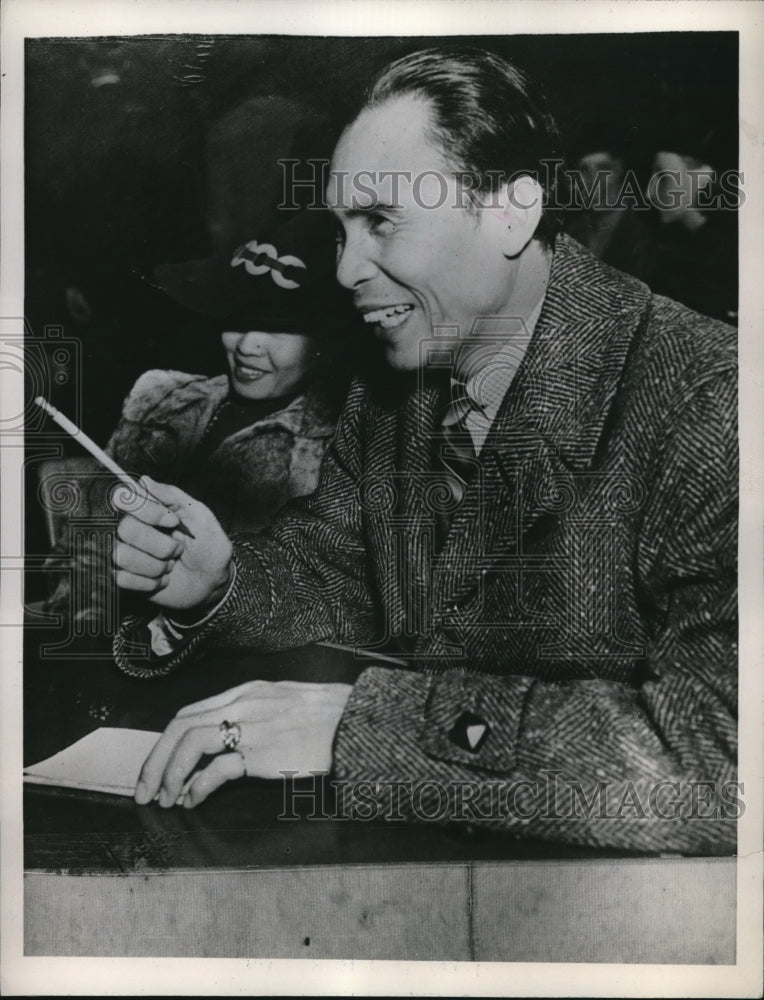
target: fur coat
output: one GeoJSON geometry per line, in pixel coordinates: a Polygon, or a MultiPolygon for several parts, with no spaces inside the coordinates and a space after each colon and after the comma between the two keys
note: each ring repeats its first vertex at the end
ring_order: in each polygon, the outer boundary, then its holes
{"type": "MultiPolygon", "coordinates": [[[[173,371],[153,370],[142,374],[124,403],[122,417],[105,450],[126,471],[136,476],[146,474],[158,481],[176,485],[210,507],[228,533],[262,531],[288,499],[309,494],[316,488],[322,458],[332,436],[342,399],[313,387],[283,408],[226,437],[212,452],[197,459],[197,450],[205,431],[230,392],[227,375],[210,378],[173,371]]],[[[110,571],[110,550],[118,520],[108,500],[115,479],[95,464],[77,473],[76,487],[80,501],[49,561],[48,570],[65,570],[46,609],[91,622],[112,618],[109,609],[118,599],[110,571]]]]}

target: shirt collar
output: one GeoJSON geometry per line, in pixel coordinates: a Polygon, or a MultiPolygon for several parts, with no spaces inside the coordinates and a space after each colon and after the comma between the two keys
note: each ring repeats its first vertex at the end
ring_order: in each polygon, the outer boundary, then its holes
{"type": "MultiPolygon", "coordinates": [[[[461,385],[471,409],[475,410],[491,425],[522,361],[538,320],[543,303],[543,296],[526,320],[515,330],[509,339],[496,345],[496,349],[485,353],[476,369],[472,371],[466,383],[451,378],[452,386],[461,385]]],[[[458,413],[454,413],[452,419],[450,414],[443,423],[453,422],[461,418],[458,413]]]]}

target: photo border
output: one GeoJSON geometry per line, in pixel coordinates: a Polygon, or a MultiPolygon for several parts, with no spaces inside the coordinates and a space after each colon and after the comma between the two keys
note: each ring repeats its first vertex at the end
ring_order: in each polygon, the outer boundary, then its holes
{"type": "MultiPolygon", "coordinates": [[[[140,995],[384,994],[506,996],[753,996],[759,994],[762,962],[761,789],[762,765],[762,613],[764,606],[762,527],[763,466],[762,449],[764,361],[760,275],[764,266],[762,179],[764,64],[763,2],[599,2],[595,0],[430,0],[416,4],[399,0],[304,0],[287,4],[261,0],[94,0],[6,0],[0,11],[2,76],[0,134],[1,220],[3,265],[0,280],[0,318],[6,330],[23,332],[23,37],[156,34],[487,35],[739,30],[740,36],[741,169],[745,177],[746,204],[740,213],[740,570],[741,776],[745,781],[746,814],[739,822],[737,966],[638,966],[546,964],[390,962],[246,959],[148,959],[32,958],[23,956],[22,888],[21,627],[22,573],[7,562],[0,586],[1,621],[17,621],[20,627],[0,629],[3,659],[1,775],[2,957],[0,986],[5,994],[140,995]]],[[[23,535],[18,485],[23,461],[22,447],[2,448],[3,501],[0,552],[15,552],[23,535]]],[[[19,410],[23,389],[20,372],[1,371],[0,420],[19,410]]]]}

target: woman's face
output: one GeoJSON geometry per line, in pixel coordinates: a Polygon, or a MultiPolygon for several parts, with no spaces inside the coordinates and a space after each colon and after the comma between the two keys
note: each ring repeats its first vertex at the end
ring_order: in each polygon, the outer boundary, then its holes
{"type": "Polygon", "coordinates": [[[238,395],[249,400],[260,400],[284,396],[296,391],[315,364],[318,352],[313,338],[300,334],[253,331],[243,332],[226,331],[221,336],[229,367],[233,390],[238,395]]]}

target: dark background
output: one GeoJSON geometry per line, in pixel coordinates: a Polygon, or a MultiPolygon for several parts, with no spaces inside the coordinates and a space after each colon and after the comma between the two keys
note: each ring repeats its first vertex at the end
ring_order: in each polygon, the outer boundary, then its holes
{"type": "MultiPolygon", "coordinates": [[[[280,128],[294,101],[310,109],[328,148],[334,129],[322,120],[345,121],[363,89],[383,64],[403,53],[444,41],[436,38],[350,38],[191,36],[29,39],[26,43],[25,120],[26,233],[26,315],[36,363],[28,366],[28,393],[45,393],[103,445],[118,420],[122,401],[141,372],[157,367],[212,374],[224,370],[217,333],[202,320],[180,312],[139,277],[163,261],[203,257],[241,237],[254,238],[273,201],[269,127],[280,128]],[[254,97],[268,98],[272,122],[253,122],[242,102],[254,97]],[[76,347],[61,354],[50,346],[46,328],[53,326],[76,347]]],[[[549,102],[573,150],[591,133],[612,133],[629,141],[638,167],[645,167],[661,136],[678,134],[700,144],[711,129],[724,137],[716,146],[717,169],[737,166],[738,37],[735,32],[448,38],[448,44],[482,45],[516,61],[545,83],[549,102]]],[[[26,551],[45,551],[41,517],[30,508],[26,551]]],[[[76,444],[65,442],[64,453],[81,454],[76,444]]],[[[311,145],[309,155],[329,152],[311,145]]]]}

